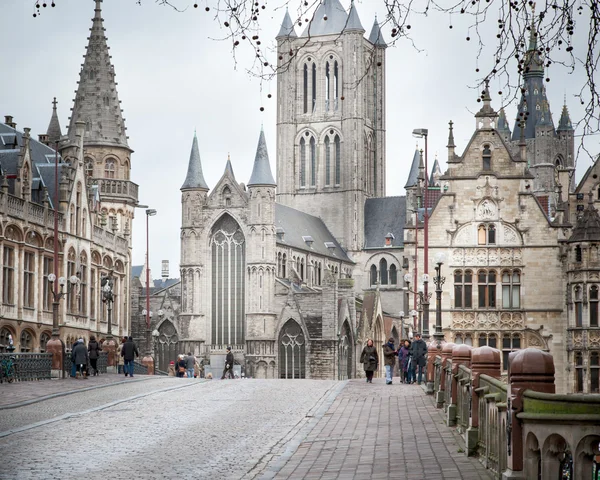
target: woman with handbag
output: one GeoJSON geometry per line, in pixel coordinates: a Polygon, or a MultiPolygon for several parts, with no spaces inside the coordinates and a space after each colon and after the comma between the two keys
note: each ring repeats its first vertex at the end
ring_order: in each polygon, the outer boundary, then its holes
{"type": "Polygon", "coordinates": [[[374,346],[372,339],[368,339],[366,345],[363,349],[360,360],[363,364],[367,379],[367,383],[372,383],[373,373],[378,369],[379,359],[377,350],[374,346]]]}

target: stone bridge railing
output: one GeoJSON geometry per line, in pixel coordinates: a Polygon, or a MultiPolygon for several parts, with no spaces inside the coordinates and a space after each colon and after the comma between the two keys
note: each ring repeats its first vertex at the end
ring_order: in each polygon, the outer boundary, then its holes
{"type": "Polygon", "coordinates": [[[456,428],[465,441],[466,455],[475,456],[499,479],[600,479],[600,395],[555,395],[553,359],[549,353],[536,349],[526,349],[510,353],[508,383],[502,381],[499,350],[487,346],[475,348],[447,343],[441,350],[433,349],[432,374],[432,388],[436,406],[445,410],[447,426],[456,428]]]}

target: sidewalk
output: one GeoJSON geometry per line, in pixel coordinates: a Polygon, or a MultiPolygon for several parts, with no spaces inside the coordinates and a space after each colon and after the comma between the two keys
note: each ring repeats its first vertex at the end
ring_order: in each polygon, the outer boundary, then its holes
{"type": "Polygon", "coordinates": [[[435,408],[431,397],[425,394],[421,386],[396,383],[400,380],[395,377],[393,385],[385,385],[385,379],[374,379],[371,385],[362,380],[350,380],[327,411],[293,453],[286,458],[285,454],[264,471],[261,477],[281,479],[296,478],[319,480],[342,479],[398,479],[407,480],[440,479],[465,480],[494,478],[477,459],[464,455],[464,444],[454,428],[448,428],[445,424],[442,411],[435,408]]]}
{"type": "Polygon", "coordinates": [[[142,381],[149,378],[154,378],[154,376],[139,375],[131,379],[123,375],[111,374],[103,374],[95,377],[93,376],[85,380],[72,378],[34,381],[30,381],[7,383],[0,384],[0,409],[8,408],[26,403],[34,403],[48,396],[58,396],[90,388],[98,388],[122,382],[131,382],[142,381]]]}

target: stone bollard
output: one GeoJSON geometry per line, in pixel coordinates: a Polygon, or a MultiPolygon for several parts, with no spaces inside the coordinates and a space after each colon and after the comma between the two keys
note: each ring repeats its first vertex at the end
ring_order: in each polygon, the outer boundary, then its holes
{"type": "Polygon", "coordinates": [[[452,358],[452,349],[456,346],[453,342],[448,342],[442,345],[441,357],[442,361],[441,364],[442,372],[441,376],[439,389],[436,395],[436,404],[437,408],[441,408],[444,404],[445,386],[446,381],[445,368],[447,364],[447,359],[452,358]]]}
{"type": "Polygon", "coordinates": [[[115,340],[113,337],[109,337],[102,343],[102,350],[107,353],[107,373],[117,373],[116,361],[116,357],[117,345],[115,340]]]}
{"type": "Polygon", "coordinates": [[[154,375],[154,361],[153,357],[149,354],[147,354],[142,358],[141,363],[143,365],[147,368],[147,374],[150,375],[154,375]]]}
{"type": "Polygon", "coordinates": [[[432,338],[432,340],[427,344],[428,350],[426,370],[426,394],[434,394],[434,385],[435,367],[434,363],[435,361],[435,357],[441,353],[441,349],[442,345],[440,345],[440,349],[438,349],[438,345],[436,340],[432,338]]]}
{"type": "Polygon", "coordinates": [[[63,343],[59,337],[53,337],[46,343],[46,353],[52,353],[51,376],[53,378],[61,378],[63,371],[63,363],[64,347],[63,343]]]}
{"type": "Polygon", "coordinates": [[[456,425],[457,395],[458,383],[456,377],[458,373],[458,368],[460,365],[464,365],[470,368],[472,347],[464,344],[454,346],[452,353],[452,385],[446,385],[446,388],[451,388],[451,401],[449,406],[448,404],[447,415],[447,425],[452,426],[456,425]]]}
{"type": "Polygon", "coordinates": [[[517,414],[523,410],[522,395],[525,390],[531,390],[546,393],[555,393],[554,376],[555,370],[552,356],[548,353],[533,347],[509,353],[509,365],[508,374],[509,392],[507,413],[508,417],[507,429],[510,433],[508,439],[507,470],[501,474],[503,479],[525,479],[525,473],[523,469],[523,437],[522,426],[517,418],[517,414]]]}
{"type": "Polygon", "coordinates": [[[468,456],[475,455],[478,438],[479,422],[479,407],[478,409],[479,396],[476,390],[480,387],[479,382],[481,374],[485,374],[498,379],[501,377],[501,351],[488,346],[483,346],[478,348],[474,348],[471,353],[471,413],[470,424],[465,435],[465,442],[468,456]]]}

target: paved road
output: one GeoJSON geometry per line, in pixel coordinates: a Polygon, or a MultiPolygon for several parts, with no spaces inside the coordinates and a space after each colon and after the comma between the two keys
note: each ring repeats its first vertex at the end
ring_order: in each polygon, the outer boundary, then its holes
{"type": "Polygon", "coordinates": [[[74,478],[183,479],[351,479],[392,478],[411,479],[491,479],[478,461],[458,452],[462,445],[453,431],[443,424],[442,417],[419,387],[404,385],[387,386],[378,378],[372,386],[355,379],[348,382],[266,380],[198,381],[165,377],[82,392],[0,412],[0,479],[74,478]],[[31,426],[35,422],[52,422],[31,426]]]}

